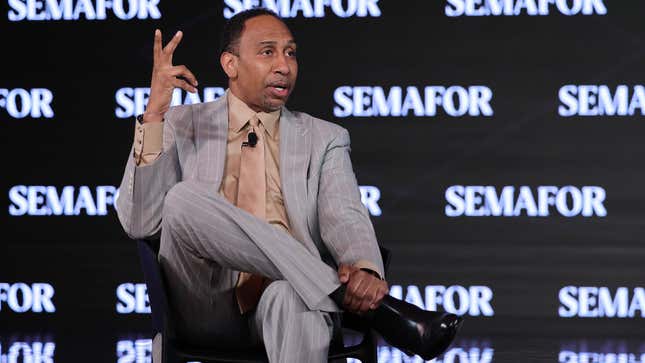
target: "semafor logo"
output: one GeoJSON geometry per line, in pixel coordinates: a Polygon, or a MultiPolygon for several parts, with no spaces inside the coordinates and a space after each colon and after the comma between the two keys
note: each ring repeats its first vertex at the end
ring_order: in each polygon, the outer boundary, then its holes
{"type": "Polygon", "coordinates": [[[387,88],[376,86],[346,86],[337,87],[333,95],[335,105],[333,109],[334,116],[339,118],[352,117],[432,117],[442,114],[452,117],[473,116],[492,116],[494,112],[490,104],[494,93],[489,87],[477,85],[469,86],[427,86],[420,88],[413,86],[394,86],[387,88]]]}
{"type": "Polygon", "coordinates": [[[614,291],[607,287],[583,286],[565,286],[559,290],[559,301],[561,305],[558,310],[558,316],[565,318],[571,318],[575,317],[586,318],[645,318],[645,288],[641,287],[636,287],[632,289],[625,287],[619,287],[614,291]]]}
{"type": "Polygon", "coordinates": [[[149,302],[149,298],[147,294],[147,287],[145,283],[123,283],[118,286],[116,290],[117,301],[116,308],[117,313],[122,314],[128,314],[132,313],[143,314],[147,314],[151,312],[149,302]]]}
{"type": "MultiPolygon", "coordinates": [[[[130,118],[142,114],[145,110],[148,100],[150,91],[150,87],[124,87],[117,90],[115,94],[115,98],[117,106],[115,109],[115,114],[117,118],[130,118]]],[[[209,102],[215,100],[225,94],[225,89],[221,87],[203,87],[201,94],[186,92],[178,88],[174,89],[171,101],[171,106],[195,104],[205,102],[209,102]]]]}
{"type": "Polygon", "coordinates": [[[424,287],[423,295],[419,286],[414,285],[410,285],[405,288],[405,294],[402,286],[398,285],[392,285],[389,291],[389,295],[404,300],[417,306],[423,309],[434,311],[441,310],[459,315],[480,316],[493,316],[495,313],[492,304],[494,294],[492,289],[487,286],[468,286],[454,285],[450,286],[436,285],[429,285],[424,287]]]}
{"type": "Polygon", "coordinates": [[[4,311],[3,306],[6,304],[10,310],[16,313],[34,312],[35,313],[54,313],[56,309],[52,300],[55,292],[54,287],[48,283],[33,283],[30,285],[22,282],[16,283],[4,283],[0,282],[0,312],[4,311]]]}
{"type": "Polygon", "coordinates": [[[447,0],[447,4],[445,7],[445,15],[450,17],[469,16],[548,16],[554,13],[558,13],[566,16],[583,15],[607,15],[607,8],[602,0],[447,0]]]}
{"type": "MultiPolygon", "coordinates": [[[[87,186],[65,186],[61,188],[54,186],[35,186],[17,185],[9,189],[9,206],[8,211],[10,216],[78,216],[82,215],[93,216],[108,216],[109,207],[115,206],[119,191],[116,186],[105,185],[93,187],[87,186]]],[[[362,202],[372,216],[380,216],[382,211],[378,203],[382,194],[377,186],[358,186],[362,202]]]]}
{"type": "Polygon", "coordinates": [[[645,116],[645,87],[642,85],[619,85],[615,88],[604,85],[566,85],[561,87],[558,93],[559,99],[561,104],[558,108],[559,115],[564,117],[579,116],[633,116],[637,115],[641,116],[645,116]]]}
{"type": "Polygon", "coordinates": [[[9,215],[14,216],[62,216],[76,216],[84,214],[90,216],[104,216],[108,214],[108,206],[113,206],[118,195],[118,189],[113,186],[98,186],[93,188],[88,186],[65,186],[61,188],[54,186],[36,186],[16,185],[9,190],[9,215]]]}
{"type": "Polygon", "coordinates": [[[37,118],[50,118],[54,117],[54,112],[51,105],[53,98],[53,93],[50,89],[40,88],[26,89],[20,88],[12,89],[0,88],[0,108],[4,108],[11,118],[21,119],[26,117],[37,118]]]}
{"type": "Polygon", "coordinates": [[[502,187],[474,185],[472,186],[454,185],[447,188],[445,195],[447,203],[445,207],[445,215],[449,217],[500,217],[519,217],[524,215],[530,217],[550,217],[554,212],[565,217],[574,217],[580,215],[584,217],[604,217],[608,214],[604,204],[606,197],[606,190],[599,186],[585,186],[580,188],[573,186],[540,186],[533,188],[526,186],[515,187],[510,185],[502,187]]]}
{"type": "Polygon", "coordinates": [[[43,341],[35,339],[24,339],[26,340],[14,341],[6,346],[0,345],[0,363],[15,363],[19,362],[40,363],[52,363],[56,360],[54,358],[56,344],[51,341],[43,341]]]}
{"type": "Polygon", "coordinates": [[[224,0],[225,7],[223,12],[224,18],[229,19],[239,12],[258,6],[270,9],[278,14],[281,18],[292,18],[300,16],[307,18],[322,18],[331,14],[341,18],[354,17],[381,17],[381,11],[378,4],[379,0],[224,0]]]}
{"type": "Polygon", "coordinates": [[[558,362],[561,363],[628,363],[645,363],[645,353],[642,352],[636,353],[625,351],[617,351],[620,350],[624,350],[624,347],[616,347],[614,351],[591,351],[586,349],[581,351],[565,350],[561,350],[558,356],[558,362]]]}
{"type": "Polygon", "coordinates": [[[152,362],[152,339],[138,339],[136,340],[118,340],[116,347],[117,363],[148,363],[152,362]]]}
{"type": "Polygon", "coordinates": [[[159,0],[8,0],[9,7],[8,18],[11,21],[49,21],[106,20],[111,12],[115,18],[122,20],[142,19],[158,19],[162,17],[159,8],[159,0]]]}
{"type": "MultiPolygon", "coordinates": [[[[435,363],[493,363],[494,350],[489,344],[473,345],[463,345],[458,342],[452,345],[442,354],[438,357],[428,362],[435,363]]],[[[398,363],[421,363],[425,362],[419,356],[411,357],[396,348],[392,347],[386,345],[377,347],[377,362],[398,363]]],[[[354,359],[348,359],[348,363],[358,363],[361,361],[354,359]]]]}

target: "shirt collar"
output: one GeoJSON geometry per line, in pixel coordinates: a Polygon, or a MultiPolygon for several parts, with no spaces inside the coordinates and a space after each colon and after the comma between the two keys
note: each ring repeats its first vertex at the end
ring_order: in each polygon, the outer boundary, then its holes
{"type": "Polygon", "coordinates": [[[276,131],[281,111],[280,109],[269,113],[263,112],[255,112],[241,100],[237,97],[229,89],[226,91],[229,113],[229,129],[233,129],[236,133],[242,131],[250,119],[255,115],[259,118],[260,122],[264,125],[265,130],[273,137],[276,131]]]}

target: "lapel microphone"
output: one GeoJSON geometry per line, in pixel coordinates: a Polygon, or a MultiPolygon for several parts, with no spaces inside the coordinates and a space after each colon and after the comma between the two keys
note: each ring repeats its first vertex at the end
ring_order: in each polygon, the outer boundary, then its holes
{"type": "Polygon", "coordinates": [[[252,146],[250,147],[255,147],[257,143],[258,139],[257,134],[253,131],[251,131],[248,135],[248,145],[252,146]]]}
{"type": "Polygon", "coordinates": [[[258,139],[257,134],[253,131],[251,131],[248,135],[248,141],[243,142],[242,145],[243,146],[248,146],[255,147],[257,143],[258,139]]]}

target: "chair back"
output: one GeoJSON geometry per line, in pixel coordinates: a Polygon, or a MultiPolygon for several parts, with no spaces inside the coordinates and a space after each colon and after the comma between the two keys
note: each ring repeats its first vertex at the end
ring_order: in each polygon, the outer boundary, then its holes
{"type": "Polygon", "coordinates": [[[165,326],[169,323],[167,320],[169,307],[161,268],[157,258],[157,253],[153,241],[137,240],[137,245],[140,261],[143,271],[144,277],[147,287],[147,291],[151,308],[152,319],[154,334],[165,332],[165,326]]]}

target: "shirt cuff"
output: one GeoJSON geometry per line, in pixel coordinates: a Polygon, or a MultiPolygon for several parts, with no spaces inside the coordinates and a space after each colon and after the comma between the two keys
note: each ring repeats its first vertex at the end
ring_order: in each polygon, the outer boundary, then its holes
{"type": "Polygon", "coordinates": [[[144,166],[150,164],[156,160],[162,152],[163,144],[163,132],[164,122],[155,122],[143,123],[137,120],[135,125],[134,146],[133,156],[137,166],[144,166]]]}
{"type": "Polygon", "coordinates": [[[360,269],[367,269],[375,272],[381,280],[383,280],[383,276],[379,273],[377,266],[373,263],[367,260],[359,260],[352,265],[360,269]]]}

